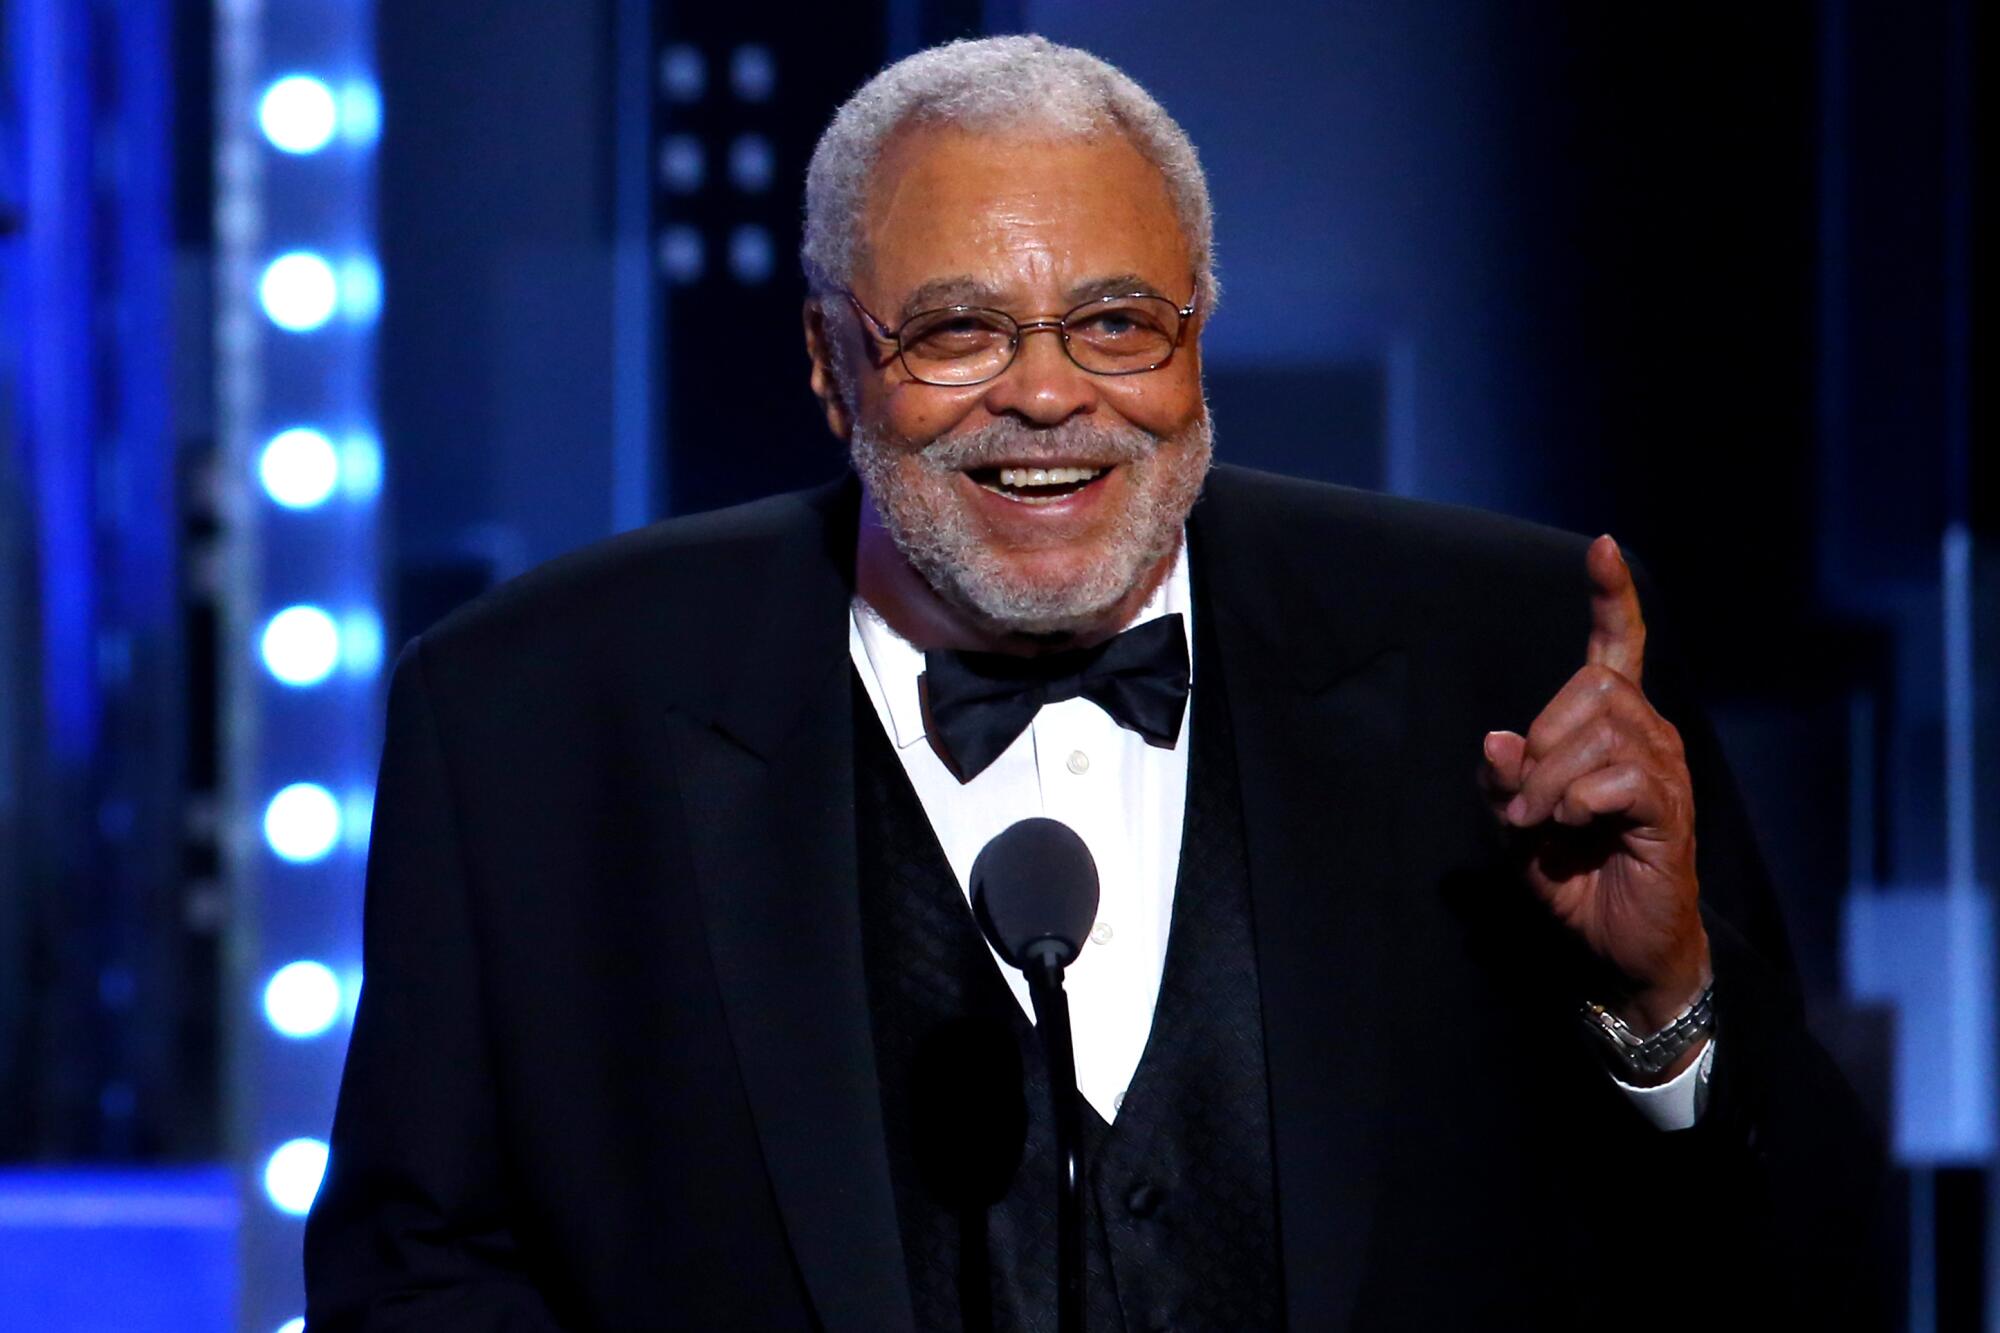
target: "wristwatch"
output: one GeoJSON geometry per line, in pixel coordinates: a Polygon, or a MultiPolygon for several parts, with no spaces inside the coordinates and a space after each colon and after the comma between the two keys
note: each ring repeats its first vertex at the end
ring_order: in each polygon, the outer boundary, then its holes
{"type": "Polygon", "coordinates": [[[1586,1000],[1580,1014],[1585,1027],[1599,1040],[1615,1067],[1638,1079],[1653,1079],[1673,1065],[1689,1048],[1714,1031],[1713,981],[1708,982],[1690,1006],[1657,1032],[1643,1038],[1603,1004],[1586,1000]]]}

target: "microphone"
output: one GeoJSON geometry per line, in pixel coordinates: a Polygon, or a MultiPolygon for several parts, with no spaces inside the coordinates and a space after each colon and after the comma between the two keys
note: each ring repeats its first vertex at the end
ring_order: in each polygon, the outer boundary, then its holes
{"type": "Polygon", "coordinates": [[[1094,862],[1083,840],[1063,822],[1040,817],[1021,820],[994,837],[976,857],[970,876],[972,904],[987,937],[1007,963],[1023,971],[1052,964],[1058,972],[1075,961],[1094,921],[1099,903],[1099,884],[1094,862]]]}
{"type": "Polygon", "coordinates": [[[969,880],[974,914],[996,953],[1026,975],[1049,1076],[1058,1158],[1058,1328],[1066,1333],[1080,1333],[1083,1328],[1082,1173],[1080,1119],[1071,1027],[1062,973],[1078,956],[1098,911],[1099,885],[1094,861],[1079,835],[1059,821],[1040,817],[1021,820],[994,837],[976,857],[969,880]]]}

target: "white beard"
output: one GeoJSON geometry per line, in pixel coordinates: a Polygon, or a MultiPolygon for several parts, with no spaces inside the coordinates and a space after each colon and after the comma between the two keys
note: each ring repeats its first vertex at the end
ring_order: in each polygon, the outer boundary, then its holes
{"type": "Polygon", "coordinates": [[[1052,634],[1092,628],[1177,546],[1186,517],[1199,494],[1212,457],[1212,431],[1207,407],[1181,436],[1168,441],[1134,427],[1104,427],[1081,419],[1039,430],[1005,418],[968,435],[937,441],[914,453],[897,448],[857,423],[850,442],[850,459],[874,500],[881,522],[905,558],[943,599],[996,629],[1015,633],[1052,634]],[[1129,469],[1133,501],[1120,516],[1104,552],[1081,578],[1054,584],[1025,579],[987,547],[954,490],[964,469],[1033,458],[1037,455],[1120,463],[1129,469]]]}

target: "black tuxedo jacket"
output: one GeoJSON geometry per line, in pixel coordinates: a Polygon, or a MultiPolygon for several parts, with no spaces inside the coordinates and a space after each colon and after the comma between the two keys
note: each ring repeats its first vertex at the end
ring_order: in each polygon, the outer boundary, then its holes
{"type": "MultiPolygon", "coordinates": [[[[652,527],[546,566],[453,616],[404,651],[393,686],[366,895],[365,977],[322,1191],[306,1234],[309,1326],[316,1330],[736,1329],[887,1333],[912,1326],[878,1100],[858,923],[848,627],[857,489],[848,483],[652,527]]],[[[1524,886],[1476,785],[1484,732],[1525,726],[1582,661],[1589,618],[1583,540],[1497,517],[1221,468],[1188,521],[1199,616],[1212,617],[1238,755],[1266,1044],[1287,1306],[1293,1330],[1722,1327],[1793,1313],[1824,1329],[1866,1325],[1878,1151],[1839,1078],[1805,1032],[1772,897],[1711,734],[1686,698],[1653,604],[1648,694],[1687,737],[1700,817],[1700,870],[1719,983],[1715,1095],[1696,1130],[1664,1135],[1643,1124],[1584,1046],[1574,1003],[1598,981],[1524,886]]]]}

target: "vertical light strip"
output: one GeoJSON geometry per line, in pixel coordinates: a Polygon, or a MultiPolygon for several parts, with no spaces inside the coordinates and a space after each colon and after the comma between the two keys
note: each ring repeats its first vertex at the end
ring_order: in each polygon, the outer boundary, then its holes
{"type": "Polygon", "coordinates": [[[230,976],[231,1123],[243,1197],[241,1328],[266,1333],[299,1316],[302,1222],[318,1187],[358,976],[360,903],[379,718],[385,627],[378,586],[380,444],[376,419],[375,326],[383,296],[375,236],[375,147],[380,118],[369,0],[327,0],[305,8],[254,0],[217,2],[216,325],[218,425],[227,556],[223,595],[226,859],[235,898],[230,976]]]}
{"type": "Polygon", "coordinates": [[[616,144],[613,270],[613,405],[612,527],[619,532],[645,525],[665,509],[655,454],[658,446],[655,366],[660,366],[664,324],[654,306],[652,199],[655,89],[651,0],[616,0],[616,144]]]}
{"type": "Polygon", "coordinates": [[[91,468],[97,433],[92,377],[77,370],[93,364],[92,318],[96,280],[88,238],[93,233],[89,146],[93,128],[88,82],[75,74],[89,67],[89,14],[80,7],[59,3],[25,4],[16,19],[26,56],[21,94],[37,129],[25,138],[26,308],[34,313],[31,335],[20,339],[24,360],[22,411],[33,456],[30,468],[39,587],[43,723],[51,756],[64,772],[82,772],[100,751],[96,653],[97,589],[91,468]]]}
{"type": "Polygon", "coordinates": [[[1978,892],[1975,833],[1975,725],[1973,541],[1968,525],[1960,521],[1947,527],[1942,543],[1943,659],[1946,862],[1949,892],[1968,895],[1978,892]]]}

